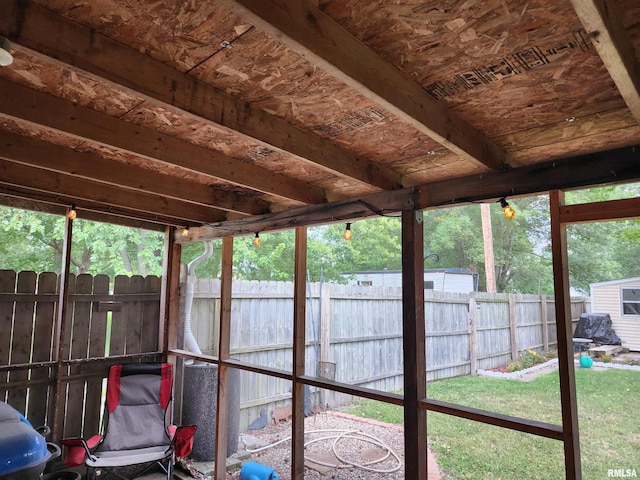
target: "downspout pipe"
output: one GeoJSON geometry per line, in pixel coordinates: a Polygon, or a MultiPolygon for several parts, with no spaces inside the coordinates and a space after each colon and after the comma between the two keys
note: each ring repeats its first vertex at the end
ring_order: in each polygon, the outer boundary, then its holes
{"type": "Polygon", "coordinates": [[[195,272],[196,266],[210,258],[213,252],[212,241],[205,241],[204,244],[205,249],[203,253],[191,261],[187,264],[186,294],[185,307],[184,334],[185,347],[190,351],[198,355],[203,354],[193,334],[191,326],[191,313],[194,295],[196,279],[195,272]]]}

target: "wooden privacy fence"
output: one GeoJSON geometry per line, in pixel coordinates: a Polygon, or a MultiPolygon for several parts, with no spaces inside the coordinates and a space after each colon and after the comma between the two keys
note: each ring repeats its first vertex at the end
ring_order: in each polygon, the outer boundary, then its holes
{"type": "Polygon", "coordinates": [[[33,425],[56,425],[57,437],[86,436],[98,433],[103,393],[103,381],[111,364],[142,360],[158,361],[161,357],[158,352],[160,293],[160,277],[117,276],[113,282],[105,275],[71,275],[69,281],[62,359],[55,348],[56,340],[60,277],[57,273],[0,270],[0,399],[25,414],[33,425]]]}
{"type": "MultiPolygon", "coordinates": [[[[400,288],[353,286],[315,283],[308,287],[306,333],[306,375],[328,376],[318,368],[328,365],[331,376],[337,381],[385,391],[397,391],[403,388],[402,341],[402,301],[400,288]]],[[[426,290],[425,301],[427,381],[471,374],[477,370],[497,367],[517,358],[520,352],[528,349],[551,350],[557,347],[554,302],[553,296],[473,293],[459,294],[426,290]]],[[[293,284],[284,282],[233,281],[231,311],[231,356],[244,362],[292,371],[293,303],[293,284]]],[[[219,280],[201,279],[196,284],[191,314],[193,332],[202,350],[215,356],[217,349],[217,321],[219,313],[219,280]]],[[[290,382],[241,372],[241,422],[243,426],[258,415],[261,406],[281,404],[290,397],[290,382]]],[[[572,298],[572,319],[575,324],[587,307],[587,298],[572,298]]],[[[328,393],[328,402],[340,403],[338,394],[328,393]]]]}

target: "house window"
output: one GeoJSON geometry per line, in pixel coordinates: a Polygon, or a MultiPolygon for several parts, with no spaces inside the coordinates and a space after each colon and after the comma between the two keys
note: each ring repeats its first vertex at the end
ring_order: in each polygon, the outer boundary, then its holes
{"type": "Polygon", "coordinates": [[[372,286],[373,284],[373,282],[371,281],[358,281],[358,285],[361,286],[372,286]]]}
{"type": "Polygon", "coordinates": [[[434,281],[424,281],[424,287],[425,291],[426,289],[433,290],[434,288],[434,281]]]}
{"type": "Polygon", "coordinates": [[[628,288],[624,287],[621,289],[622,305],[622,311],[623,315],[640,315],[640,287],[632,287],[628,288]]]}

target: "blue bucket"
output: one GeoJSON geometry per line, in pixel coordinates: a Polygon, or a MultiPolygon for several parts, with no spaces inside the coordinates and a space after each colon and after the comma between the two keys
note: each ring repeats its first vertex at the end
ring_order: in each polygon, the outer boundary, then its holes
{"type": "Polygon", "coordinates": [[[276,472],[270,467],[254,462],[246,462],[242,467],[240,473],[240,480],[278,480],[278,476],[276,472]]]}

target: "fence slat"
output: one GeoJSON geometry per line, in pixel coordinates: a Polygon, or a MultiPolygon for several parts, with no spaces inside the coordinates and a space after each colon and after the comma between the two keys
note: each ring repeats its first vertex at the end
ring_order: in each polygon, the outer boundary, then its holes
{"type": "MultiPolygon", "coordinates": [[[[53,346],[54,330],[57,302],[38,302],[36,306],[35,324],[34,328],[32,361],[37,362],[53,360],[53,346]]],[[[47,417],[53,415],[52,404],[54,393],[53,384],[36,384],[29,388],[29,400],[27,416],[31,423],[36,426],[49,424],[53,421],[47,417]]],[[[38,280],[37,289],[38,295],[55,294],[58,288],[58,274],[50,272],[40,273],[38,280]]],[[[41,367],[30,370],[31,379],[35,382],[44,379],[49,380],[52,372],[51,367],[41,367]]]]}
{"type": "MultiPolygon", "coordinates": [[[[158,301],[152,302],[142,302],[142,309],[141,352],[152,352],[158,350],[158,339],[159,325],[160,305],[158,301]]],[[[142,291],[145,293],[159,293],[161,284],[160,279],[154,276],[148,276],[143,279],[142,291]]]]}
{"type": "MultiPolygon", "coordinates": [[[[85,423],[83,427],[83,436],[86,438],[99,433],[99,425],[102,391],[102,377],[89,379],[86,383],[87,387],[85,405],[85,423]]],[[[89,337],[89,351],[88,356],[91,358],[99,358],[104,356],[106,348],[106,343],[107,321],[108,312],[98,310],[98,301],[91,303],[91,317],[89,337]]],[[[93,295],[101,295],[108,294],[110,285],[109,277],[105,275],[96,275],[93,281],[93,295]]]]}
{"type": "MultiPolygon", "coordinates": [[[[120,309],[112,312],[112,319],[109,355],[123,355],[126,350],[126,339],[128,311],[128,304],[123,302],[120,309]]],[[[129,277],[123,275],[115,276],[114,287],[114,294],[124,293],[128,293],[129,277]]]]}
{"type": "MultiPolygon", "coordinates": [[[[14,301],[0,301],[0,331],[3,333],[0,336],[0,365],[8,365],[10,360],[11,350],[11,342],[13,323],[14,301]]],[[[16,285],[16,272],[9,270],[0,270],[0,293],[15,293],[16,285]]],[[[0,375],[0,401],[6,401],[7,388],[3,388],[2,384],[6,384],[8,380],[8,372],[0,375]]]]}
{"type": "MultiPolygon", "coordinates": [[[[143,321],[142,316],[143,309],[142,302],[135,300],[130,302],[126,302],[127,306],[126,310],[127,314],[126,331],[126,354],[141,353],[141,342],[143,321]]],[[[134,275],[129,280],[128,293],[134,294],[143,292],[144,281],[142,277],[138,275],[134,275]]]]}
{"type": "MultiPolygon", "coordinates": [[[[85,302],[74,302],[68,305],[68,309],[72,314],[72,322],[66,327],[71,329],[71,341],[69,359],[82,359],[87,358],[89,345],[89,330],[91,318],[92,304],[85,302]]],[[[84,417],[84,403],[85,385],[84,381],[69,383],[67,390],[67,401],[64,425],[64,437],[77,437],[82,436],[82,428],[84,417]]],[[[93,276],[86,274],[81,274],[76,277],[74,294],[79,295],[89,295],[93,293],[93,276]]],[[[68,367],[68,372],[70,376],[81,374],[81,365],[68,367]]]]}
{"type": "MultiPolygon", "coordinates": [[[[32,347],[32,341],[35,301],[25,301],[23,302],[16,302],[14,314],[13,331],[13,335],[11,349],[11,364],[20,364],[29,363],[32,347]]],[[[37,276],[35,272],[31,271],[22,271],[18,275],[16,292],[21,293],[36,293],[36,288],[37,276]]],[[[8,397],[8,403],[14,408],[22,413],[26,413],[27,400],[27,386],[10,389],[8,397]]],[[[9,382],[24,381],[28,379],[28,370],[10,372],[9,382]]]]}

